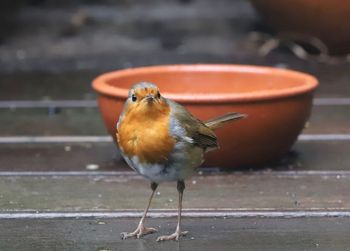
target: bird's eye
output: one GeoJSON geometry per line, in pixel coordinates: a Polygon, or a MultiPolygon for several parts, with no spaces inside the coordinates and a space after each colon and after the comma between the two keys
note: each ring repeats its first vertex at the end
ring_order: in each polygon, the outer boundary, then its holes
{"type": "Polygon", "coordinates": [[[160,98],[161,96],[160,92],[157,93],[157,98],[160,98]]]}
{"type": "Polygon", "coordinates": [[[132,97],[132,101],[135,102],[136,102],[137,98],[135,94],[133,94],[132,97]]]}

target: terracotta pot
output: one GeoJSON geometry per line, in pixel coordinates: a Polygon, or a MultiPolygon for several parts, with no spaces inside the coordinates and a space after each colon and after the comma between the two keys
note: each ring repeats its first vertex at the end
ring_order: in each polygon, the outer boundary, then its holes
{"type": "Polygon", "coordinates": [[[155,83],[160,89],[163,96],[174,100],[186,106],[189,111],[202,120],[208,119],[234,111],[248,114],[248,118],[235,122],[217,130],[218,141],[221,149],[208,153],[204,166],[235,167],[262,165],[276,160],[285,154],[297,138],[310,114],[312,103],[313,92],[317,85],[317,80],[309,75],[293,71],[264,67],[229,65],[173,65],[136,68],[111,72],[101,75],[93,81],[93,88],[99,93],[98,100],[101,113],[109,133],[115,137],[115,126],[127,95],[129,88],[134,84],[141,81],[147,81],[155,83]]]}
{"type": "Polygon", "coordinates": [[[299,35],[304,35],[307,37],[313,36],[318,38],[328,46],[331,54],[344,54],[350,52],[350,33],[349,29],[350,17],[350,1],[338,0],[250,0],[256,9],[273,29],[279,32],[288,33],[293,33],[299,35]]]}

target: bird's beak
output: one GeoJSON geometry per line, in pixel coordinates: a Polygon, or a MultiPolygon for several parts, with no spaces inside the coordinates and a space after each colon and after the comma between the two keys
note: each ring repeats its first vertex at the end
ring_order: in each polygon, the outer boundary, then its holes
{"type": "Polygon", "coordinates": [[[149,104],[153,103],[154,99],[154,96],[152,95],[148,95],[145,97],[145,101],[149,104]]]}

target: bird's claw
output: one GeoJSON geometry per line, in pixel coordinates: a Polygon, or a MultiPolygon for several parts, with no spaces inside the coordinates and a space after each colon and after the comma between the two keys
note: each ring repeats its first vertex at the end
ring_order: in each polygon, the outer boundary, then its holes
{"type": "Polygon", "coordinates": [[[156,241],[159,242],[161,241],[174,240],[178,241],[180,236],[184,236],[189,232],[187,231],[176,231],[176,232],[170,235],[159,236],[156,241]]]}
{"type": "Polygon", "coordinates": [[[155,233],[153,232],[157,232],[157,229],[153,228],[148,228],[144,227],[141,223],[141,225],[139,225],[135,231],[130,233],[126,232],[122,232],[121,234],[121,238],[124,240],[128,238],[133,237],[139,238],[145,235],[155,233]]]}

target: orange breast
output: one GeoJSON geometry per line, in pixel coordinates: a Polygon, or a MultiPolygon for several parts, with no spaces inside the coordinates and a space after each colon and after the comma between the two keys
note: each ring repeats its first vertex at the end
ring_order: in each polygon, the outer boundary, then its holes
{"type": "Polygon", "coordinates": [[[120,122],[117,135],[119,145],[124,153],[129,157],[137,156],[141,162],[154,163],[163,163],[167,161],[170,154],[174,147],[175,141],[169,134],[169,119],[170,109],[167,104],[163,104],[149,111],[140,110],[134,107],[129,108],[125,112],[124,119],[120,122]]]}

